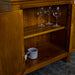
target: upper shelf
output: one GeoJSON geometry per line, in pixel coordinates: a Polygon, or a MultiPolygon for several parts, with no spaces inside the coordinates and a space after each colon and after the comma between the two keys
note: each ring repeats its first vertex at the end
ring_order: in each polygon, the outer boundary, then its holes
{"type": "Polygon", "coordinates": [[[26,3],[24,2],[29,3],[34,3],[47,2],[58,2],[65,1],[63,2],[69,1],[67,2],[72,2],[74,0],[3,0],[1,1],[7,2],[20,3],[26,3]]]}
{"type": "Polygon", "coordinates": [[[37,36],[41,35],[52,32],[64,29],[66,28],[63,26],[56,28],[55,28],[52,26],[50,26],[40,27],[36,25],[36,26],[25,27],[24,30],[24,39],[26,39],[37,36]]]}

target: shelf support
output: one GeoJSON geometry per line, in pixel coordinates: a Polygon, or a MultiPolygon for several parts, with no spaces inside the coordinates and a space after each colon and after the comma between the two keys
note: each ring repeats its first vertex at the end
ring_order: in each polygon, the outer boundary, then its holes
{"type": "Polygon", "coordinates": [[[62,60],[65,62],[70,62],[70,53],[67,53],[67,57],[66,57],[62,60]]]}

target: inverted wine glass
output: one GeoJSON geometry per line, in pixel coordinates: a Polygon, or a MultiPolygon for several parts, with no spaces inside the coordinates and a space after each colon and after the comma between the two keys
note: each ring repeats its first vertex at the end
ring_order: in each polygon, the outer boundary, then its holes
{"type": "Polygon", "coordinates": [[[52,7],[50,5],[47,9],[46,13],[47,15],[48,16],[46,25],[52,25],[54,23],[51,23],[50,19],[52,12],[52,7]]]}
{"type": "Polygon", "coordinates": [[[42,27],[45,27],[44,23],[43,25],[43,20],[44,12],[44,8],[42,6],[39,11],[38,10],[37,14],[40,18],[40,25],[38,26],[42,27]]]}
{"type": "Polygon", "coordinates": [[[59,16],[61,15],[61,13],[58,5],[56,8],[56,9],[53,10],[53,16],[56,17],[56,24],[52,26],[55,27],[60,27],[60,26],[57,21],[59,16]]]}

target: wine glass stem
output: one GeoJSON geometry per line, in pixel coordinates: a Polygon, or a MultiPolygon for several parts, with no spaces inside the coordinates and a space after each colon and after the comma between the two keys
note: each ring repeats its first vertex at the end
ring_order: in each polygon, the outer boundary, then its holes
{"type": "Polygon", "coordinates": [[[42,16],[40,16],[40,22],[41,20],[40,25],[42,25],[42,16]]]}
{"type": "Polygon", "coordinates": [[[56,17],[56,27],[58,25],[57,21],[58,17],[56,17]]]}
{"type": "Polygon", "coordinates": [[[38,25],[38,15],[36,18],[36,25],[38,25]]]}
{"type": "Polygon", "coordinates": [[[50,24],[50,15],[48,15],[48,21],[50,24]]]}
{"type": "Polygon", "coordinates": [[[49,14],[48,21],[49,23],[50,21],[50,16],[49,14]]]}

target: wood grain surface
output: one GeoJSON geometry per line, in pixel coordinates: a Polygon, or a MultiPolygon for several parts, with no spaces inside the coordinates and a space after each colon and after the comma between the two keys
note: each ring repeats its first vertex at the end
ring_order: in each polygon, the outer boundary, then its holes
{"type": "Polygon", "coordinates": [[[70,43],[70,49],[71,51],[75,51],[75,9],[74,11],[75,7],[75,4],[73,4],[72,7],[72,17],[71,26],[71,30],[70,43]]]}
{"type": "MultiPolygon", "coordinates": [[[[41,0],[10,0],[12,1],[11,3],[13,6],[12,5],[12,10],[16,10],[14,11],[5,13],[1,13],[0,16],[0,75],[22,75],[25,70],[25,74],[26,74],[33,71],[45,66],[58,60],[64,58],[65,58],[67,62],[70,58],[69,46],[70,32],[71,14],[70,9],[71,11],[71,5],[67,5],[72,3],[73,0],[41,0]],[[49,6],[51,6],[50,5],[54,7],[58,6],[56,5],[62,5],[60,6],[61,12],[61,17],[59,17],[58,24],[59,24],[66,27],[66,29],[65,30],[57,31],[55,30],[56,32],[45,34],[42,35],[29,38],[26,38],[24,41],[24,33],[26,32],[26,34],[29,33],[25,31],[24,32],[24,28],[40,24],[40,18],[37,19],[36,12],[37,12],[36,9],[41,9],[35,7],[49,6]],[[33,47],[35,47],[39,49],[39,58],[41,58],[42,59],[38,62],[42,62],[40,63],[36,62],[39,60],[39,59],[35,61],[31,61],[31,63],[29,62],[30,60],[26,62],[24,60],[24,48],[25,48],[27,52],[27,49],[30,48],[33,47]],[[50,44],[48,43],[53,43],[53,44],[57,45],[63,49],[58,49],[57,47],[53,46],[50,44]],[[47,55],[53,59],[49,59],[45,60],[45,58],[47,55]],[[43,45],[44,44],[47,42],[48,44],[47,45],[43,45]],[[46,49],[48,50],[46,54],[45,53],[46,49]],[[43,46],[42,48],[41,46],[42,44],[43,46]],[[18,10],[21,9],[23,9],[22,10],[18,10]],[[27,65],[24,64],[26,63],[27,65]],[[23,12],[21,11],[23,10],[23,12]],[[37,21],[38,19],[38,23],[37,21]],[[38,63],[38,65],[36,64],[38,63]],[[26,71],[25,69],[26,67],[26,71]],[[54,5],[56,6],[53,6],[54,5]],[[35,65],[37,66],[34,66],[35,65]]],[[[51,22],[55,24],[55,16],[54,18],[52,14],[50,19],[51,21],[51,22]]],[[[43,22],[44,24],[45,22],[45,18],[47,17],[43,17],[43,22]]],[[[10,3],[10,1],[6,0],[4,1],[8,1],[10,3]]],[[[7,6],[4,10],[8,8],[7,6]]],[[[75,46],[71,47],[74,48],[75,48],[75,46]]],[[[73,37],[74,39],[74,34],[73,37]]],[[[72,43],[74,43],[73,41],[72,43]]],[[[74,26],[74,23],[73,24],[74,26]]]]}
{"type": "Polygon", "coordinates": [[[23,36],[24,38],[23,33],[23,17],[22,10],[16,10],[18,11],[14,11],[0,14],[0,75],[21,75],[18,73],[22,73],[24,68],[23,69],[24,63],[23,61],[25,60],[23,59],[24,57],[24,43],[23,36]]]}

